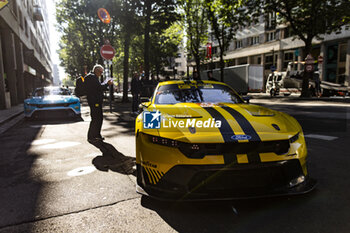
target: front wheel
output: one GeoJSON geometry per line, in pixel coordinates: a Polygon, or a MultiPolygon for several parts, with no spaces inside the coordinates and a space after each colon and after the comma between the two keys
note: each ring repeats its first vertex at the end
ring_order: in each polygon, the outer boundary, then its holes
{"type": "Polygon", "coordinates": [[[270,92],[270,96],[272,97],[276,96],[276,93],[275,89],[271,89],[270,92]]]}

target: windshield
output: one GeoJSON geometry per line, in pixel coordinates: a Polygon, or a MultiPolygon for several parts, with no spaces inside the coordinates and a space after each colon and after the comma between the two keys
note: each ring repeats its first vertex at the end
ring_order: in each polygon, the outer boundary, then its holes
{"type": "Polygon", "coordinates": [[[243,101],[233,90],[228,87],[224,85],[216,84],[195,84],[175,84],[160,86],[156,93],[155,100],[155,104],[169,104],[184,103],[188,102],[193,103],[204,103],[202,102],[211,103],[243,103],[243,101]]]}
{"type": "Polygon", "coordinates": [[[65,88],[57,87],[53,88],[52,87],[48,88],[40,88],[36,90],[35,89],[34,96],[38,97],[42,96],[55,95],[69,95],[71,94],[69,90],[65,88]]]}

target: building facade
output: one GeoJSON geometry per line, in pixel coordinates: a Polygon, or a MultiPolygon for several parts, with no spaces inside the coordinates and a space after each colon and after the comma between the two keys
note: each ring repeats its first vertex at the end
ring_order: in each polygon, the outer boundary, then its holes
{"type": "Polygon", "coordinates": [[[7,5],[0,10],[0,109],[8,108],[24,102],[22,101],[37,87],[46,86],[52,82],[51,53],[50,55],[49,29],[47,9],[45,0],[10,0],[7,5]]]}
{"type": "MultiPolygon", "coordinates": [[[[236,35],[235,41],[234,39],[225,53],[224,59],[226,66],[230,66],[246,64],[260,64],[264,66],[264,72],[265,80],[271,70],[286,71],[289,62],[303,62],[305,55],[303,54],[304,42],[291,35],[291,31],[289,27],[285,25],[280,25],[276,24],[276,18],[274,14],[271,14],[266,17],[260,17],[259,23],[247,28],[240,30],[236,35]]],[[[341,33],[336,34],[324,35],[324,40],[313,40],[312,56],[317,60],[321,56],[324,60],[318,64],[321,79],[326,81],[348,85],[350,84],[350,31],[343,27],[341,33]]],[[[213,44],[214,57],[212,62],[207,62],[202,66],[202,70],[207,70],[213,68],[219,68],[219,54],[214,51],[218,51],[217,44],[214,39],[213,44]]],[[[300,65],[294,69],[300,69],[300,65]]]]}
{"type": "Polygon", "coordinates": [[[61,85],[60,75],[59,73],[59,69],[57,64],[53,64],[53,85],[57,86],[61,85]]]}

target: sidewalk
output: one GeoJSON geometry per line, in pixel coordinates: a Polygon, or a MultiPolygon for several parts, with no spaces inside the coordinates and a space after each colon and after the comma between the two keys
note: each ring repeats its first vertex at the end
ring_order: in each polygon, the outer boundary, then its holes
{"type": "Polygon", "coordinates": [[[23,104],[18,104],[20,105],[14,106],[9,109],[0,110],[0,134],[2,134],[3,133],[16,124],[21,120],[24,118],[24,113],[23,104]]]}
{"type": "Polygon", "coordinates": [[[350,105],[350,96],[342,97],[341,96],[323,97],[318,98],[316,97],[310,97],[306,98],[304,97],[300,97],[299,98],[300,94],[292,94],[289,96],[285,96],[281,95],[281,96],[270,97],[270,94],[266,93],[248,93],[247,97],[248,96],[250,96],[252,100],[253,99],[271,100],[271,102],[279,101],[282,102],[298,102],[311,101],[317,103],[327,102],[338,103],[349,103],[350,105]]]}

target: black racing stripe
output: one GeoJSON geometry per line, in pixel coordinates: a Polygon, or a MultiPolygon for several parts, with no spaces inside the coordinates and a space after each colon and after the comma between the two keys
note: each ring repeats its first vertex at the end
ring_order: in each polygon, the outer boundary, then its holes
{"type": "Polygon", "coordinates": [[[219,129],[221,134],[223,138],[225,143],[231,142],[233,141],[231,137],[234,135],[235,135],[227,120],[226,120],[222,114],[212,107],[205,107],[204,109],[216,120],[220,120],[221,122],[221,126],[219,129]]]}
{"type": "Polygon", "coordinates": [[[240,126],[246,135],[252,136],[250,137],[252,138],[248,141],[261,141],[260,137],[259,136],[253,127],[250,123],[242,114],[235,110],[227,106],[223,106],[222,108],[232,115],[232,116],[237,122],[240,126]]]}
{"type": "MultiPolygon", "coordinates": [[[[219,129],[221,134],[223,138],[225,143],[229,143],[234,141],[233,140],[231,137],[235,134],[234,133],[228,122],[224,117],[222,114],[212,107],[205,107],[204,109],[216,120],[220,120],[221,122],[221,126],[219,129]]],[[[225,165],[237,164],[237,157],[236,153],[229,152],[225,152],[223,155],[225,165]]]]}
{"type": "Polygon", "coordinates": [[[261,160],[260,156],[258,152],[251,152],[247,154],[249,164],[250,163],[254,163],[252,164],[256,163],[260,163],[261,161],[261,160]]]}
{"type": "MultiPolygon", "coordinates": [[[[253,127],[250,123],[242,114],[235,110],[227,106],[223,106],[222,108],[228,112],[237,122],[240,126],[246,135],[252,136],[250,137],[252,138],[248,141],[261,141],[260,137],[259,136],[253,127]]],[[[259,163],[262,161],[258,152],[251,152],[247,154],[249,164],[250,163],[259,163]]]]}
{"type": "Polygon", "coordinates": [[[237,164],[238,163],[237,160],[237,155],[236,153],[228,152],[229,153],[225,152],[223,155],[225,165],[233,164],[237,164]]]}

